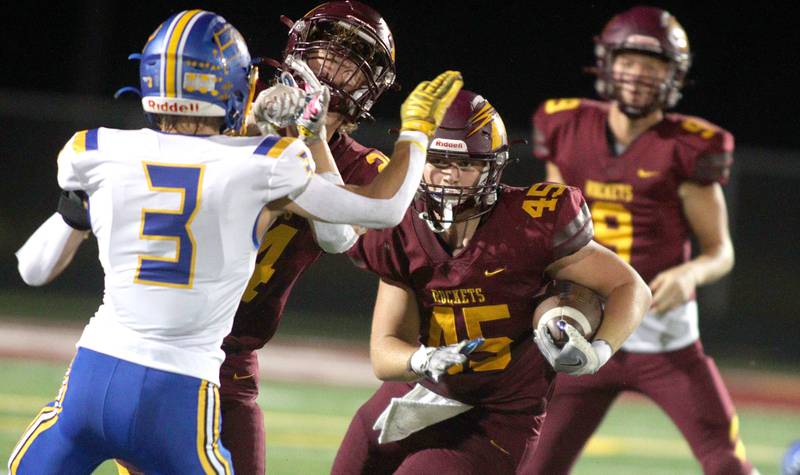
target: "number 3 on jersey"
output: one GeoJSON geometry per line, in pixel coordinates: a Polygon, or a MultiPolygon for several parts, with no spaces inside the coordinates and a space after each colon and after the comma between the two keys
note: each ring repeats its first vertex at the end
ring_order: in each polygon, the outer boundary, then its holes
{"type": "Polygon", "coordinates": [[[189,165],[185,166],[150,163],[143,163],[144,171],[149,189],[156,192],[169,193],[180,193],[180,204],[176,210],[162,209],[143,209],[140,228],[140,240],[174,241],[175,247],[174,255],[170,257],[143,255],[138,256],[138,265],[134,279],[134,283],[179,288],[191,288],[194,274],[196,244],[190,226],[200,205],[204,165],[189,165]]]}

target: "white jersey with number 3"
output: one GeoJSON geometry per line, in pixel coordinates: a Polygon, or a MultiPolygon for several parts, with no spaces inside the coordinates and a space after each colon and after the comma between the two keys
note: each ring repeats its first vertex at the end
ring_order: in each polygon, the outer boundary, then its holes
{"type": "Polygon", "coordinates": [[[223,337],[229,333],[238,302],[252,272],[259,243],[255,233],[257,217],[265,204],[283,197],[293,198],[304,190],[314,169],[308,149],[299,140],[274,136],[261,137],[189,136],[162,133],[147,129],[128,131],[102,128],[75,133],[58,157],[58,184],[65,190],[84,190],[88,195],[92,230],[98,242],[100,260],[105,273],[105,291],[102,304],[85,329],[78,346],[154,368],[205,379],[218,384],[218,372],[225,355],[220,348],[223,337]]]}

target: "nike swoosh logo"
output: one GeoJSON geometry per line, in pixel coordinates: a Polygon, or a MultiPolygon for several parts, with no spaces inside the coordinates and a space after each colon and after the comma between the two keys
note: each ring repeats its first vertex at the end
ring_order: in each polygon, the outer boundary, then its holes
{"type": "Polygon", "coordinates": [[[484,273],[485,276],[490,277],[498,274],[506,270],[505,269],[504,267],[502,268],[497,269],[493,271],[491,271],[485,270],[484,273]]]}
{"type": "Polygon", "coordinates": [[[655,170],[647,170],[640,168],[638,169],[637,170],[637,176],[640,178],[651,178],[655,176],[659,175],[660,172],[655,170]]]}
{"type": "Polygon", "coordinates": [[[249,374],[244,376],[240,376],[236,373],[234,373],[233,378],[234,381],[242,380],[252,378],[254,377],[254,374],[249,374]]]}

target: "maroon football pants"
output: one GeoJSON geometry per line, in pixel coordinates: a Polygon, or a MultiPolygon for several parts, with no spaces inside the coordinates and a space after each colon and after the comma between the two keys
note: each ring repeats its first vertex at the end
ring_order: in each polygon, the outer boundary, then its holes
{"type": "Polygon", "coordinates": [[[228,354],[220,370],[220,392],[222,419],[222,429],[221,436],[223,444],[231,453],[235,474],[260,475],[265,473],[266,467],[265,459],[266,455],[265,435],[262,412],[256,401],[258,394],[258,360],[255,352],[228,354]]]}
{"type": "Polygon", "coordinates": [[[734,406],[713,359],[705,355],[701,343],[698,341],[689,347],[671,352],[649,354],[620,351],[595,375],[575,377],[562,374],[558,375],[554,394],[549,404],[537,446],[529,446],[518,468],[518,474],[538,474],[555,475],[569,473],[580,452],[603,418],[611,404],[622,391],[635,391],[649,397],[669,416],[683,434],[706,474],[733,475],[751,473],[752,467],[744,458],[744,450],[739,439],[734,406]]]}
{"type": "Polygon", "coordinates": [[[542,419],[532,414],[491,412],[477,407],[450,419],[441,422],[419,431],[400,441],[378,445],[378,431],[372,429],[373,424],[389,403],[392,397],[402,397],[412,388],[413,384],[397,382],[387,382],[358,410],[353,419],[338,452],[332,468],[332,475],[425,474],[439,475],[450,474],[512,474],[524,450],[526,438],[532,436],[542,419]]]}

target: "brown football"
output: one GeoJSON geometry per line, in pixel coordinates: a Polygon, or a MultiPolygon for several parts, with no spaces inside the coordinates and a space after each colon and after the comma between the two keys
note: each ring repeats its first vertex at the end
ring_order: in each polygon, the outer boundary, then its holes
{"type": "Polygon", "coordinates": [[[533,319],[533,329],[537,328],[542,317],[549,319],[546,324],[555,344],[560,348],[568,341],[563,322],[568,323],[577,329],[587,340],[591,340],[603,320],[603,298],[589,288],[567,281],[551,281],[547,286],[541,301],[535,309],[533,319]]]}

